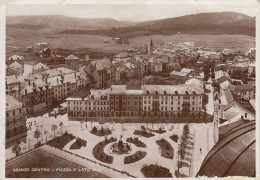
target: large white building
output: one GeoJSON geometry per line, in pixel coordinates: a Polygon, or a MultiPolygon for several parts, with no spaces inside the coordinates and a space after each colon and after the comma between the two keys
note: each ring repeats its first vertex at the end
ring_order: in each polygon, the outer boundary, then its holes
{"type": "Polygon", "coordinates": [[[77,118],[98,117],[119,117],[128,118],[132,117],[147,118],[151,117],[158,118],[175,118],[189,115],[193,116],[198,115],[202,112],[202,101],[203,93],[200,88],[188,85],[144,85],[137,89],[130,89],[125,85],[113,85],[109,88],[104,90],[92,90],[88,96],[79,98],[67,98],[68,113],[68,117],[73,119],[77,118]]]}

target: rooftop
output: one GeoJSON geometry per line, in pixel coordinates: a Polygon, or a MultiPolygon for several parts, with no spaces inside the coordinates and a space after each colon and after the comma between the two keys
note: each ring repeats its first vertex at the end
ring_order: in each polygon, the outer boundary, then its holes
{"type": "Polygon", "coordinates": [[[22,68],[23,66],[19,63],[15,61],[16,62],[14,62],[8,66],[10,67],[8,68],[15,69],[22,68]]]}
{"type": "Polygon", "coordinates": [[[220,132],[224,134],[222,136],[217,143],[210,151],[207,155],[202,164],[197,176],[206,176],[211,177],[218,176],[216,177],[238,176],[242,176],[255,177],[256,173],[255,165],[255,150],[256,146],[255,141],[255,121],[246,121],[239,123],[237,121],[235,125],[230,124],[226,126],[220,128],[220,132]]]}
{"type": "Polygon", "coordinates": [[[169,74],[175,76],[180,76],[184,77],[188,75],[188,73],[184,72],[173,71],[169,74]]]}
{"type": "Polygon", "coordinates": [[[22,103],[13,97],[8,95],[6,95],[6,111],[13,110],[14,109],[21,108],[23,106],[22,103]]]}

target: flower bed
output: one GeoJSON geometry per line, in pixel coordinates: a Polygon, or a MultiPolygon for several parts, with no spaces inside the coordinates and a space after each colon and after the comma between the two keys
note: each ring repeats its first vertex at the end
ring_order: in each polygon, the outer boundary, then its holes
{"type": "Polygon", "coordinates": [[[128,156],[127,155],[124,159],[124,164],[127,164],[136,162],[142,159],[146,156],[147,152],[141,151],[137,151],[135,154],[128,156]]]}
{"type": "Polygon", "coordinates": [[[86,141],[82,139],[78,138],[77,137],[76,142],[73,143],[70,147],[70,149],[80,149],[83,145],[85,147],[87,142],[88,141],[86,141]]]}
{"type": "Polygon", "coordinates": [[[150,165],[148,166],[146,165],[142,167],[141,172],[143,173],[144,177],[148,178],[159,177],[157,178],[162,177],[173,177],[169,170],[169,169],[166,168],[161,166],[155,165],[150,165]]]}
{"type": "Polygon", "coordinates": [[[114,138],[112,137],[110,138],[100,142],[94,147],[93,152],[94,157],[99,160],[106,163],[112,164],[113,160],[113,157],[104,153],[104,147],[108,144],[112,142],[116,142],[117,140],[117,138],[114,138]]]}
{"type": "Polygon", "coordinates": [[[146,144],[141,141],[136,137],[137,138],[134,138],[130,137],[132,138],[127,138],[126,141],[127,142],[131,143],[137,146],[138,147],[147,147],[146,144]]]}
{"type": "Polygon", "coordinates": [[[174,134],[168,138],[172,139],[176,144],[178,141],[178,135],[174,134]]]}
{"type": "Polygon", "coordinates": [[[166,132],[167,131],[160,128],[157,130],[150,129],[152,130],[150,131],[160,134],[162,134],[166,132]]]}
{"type": "Polygon", "coordinates": [[[139,135],[147,138],[154,136],[154,134],[143,130],[135,130],[134,133],[135,135],[139,135]]]}
{"type": "Polygon", "coordinates": [[[162,140],[157,140],[156,143],[160,146],[161,152],[161,156],[166,158],[173,159],[174,153],[173,149],[169,142],[164,139],[160,139],[162,140]]]}
{"type": "Polygon", "coordinates": [[[66,132],[60,136],[56,137],[55,138],[51,140],[46,143],[48,145],[56,148],[61,149],[68,143],[72,140],[75,139],[75,135],[74,137],[73,135],[66,132]]]}
{"type": "Polygon", "coordinates": [[[108,129],[104,129],[103,126],[101,129],[97,130],[98,129],[94,126],[90,132],[91,133],[98,136],[104,136],[112,134],[112,131],[111,130],[107,128],[108,129]]]}

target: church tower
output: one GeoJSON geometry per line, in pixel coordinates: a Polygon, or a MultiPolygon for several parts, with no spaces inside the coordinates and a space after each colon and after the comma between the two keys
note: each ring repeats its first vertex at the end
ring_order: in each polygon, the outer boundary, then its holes
{"type": "Polygon", "coordinates": [[[148,54],[153,54],[153,43],[152,38],[148,47],[148,54]]]}

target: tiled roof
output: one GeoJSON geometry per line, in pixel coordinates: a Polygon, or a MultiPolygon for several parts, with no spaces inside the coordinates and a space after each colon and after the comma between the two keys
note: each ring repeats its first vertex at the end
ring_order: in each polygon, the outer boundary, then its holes
{"type": "Polygon", "coordinates": [[[18,78],[14,75],[9,75],[11,76],[6,76],[6,80],[7,84],[11,84],[18,83],[20,82],[18,78]]]}
{"type": "Polygon", "coordinates": [[[255,90],[255,86],[257,86],[253,83],[249,83],[247,84],[239,85],[235,86],[234,92],[235,91],[240,91],[238,92],[243,91],[250,91],[255,90]]]}
{"type": "Polygon", "coordinates": [[[34,70],[46,70],[50,69],[47,65],[40,63],[39,63],[34,66],[33,67],[34,70]]]}
{"type": "Polygon", "coordinates": [[[8,68],[15,69],[22,68],[23,66],[19,63],[15,61],[16,62],[14,62],[8,66],[10,67],[8,68]]]}
{"type": "Polygon", "coordinates": [[[70,55],[65,59],[70,60],[78,60],[80,58],[72,54],[70,55]]]}
{"type": "Polygon", "coordinates": [[[6,111],[12,110],[17,108],[21,108],[23,106],[22,103],[13,97],[8,95],[6,95],[6,111]]]}
{"type": "Polygon", "coordinates": [[[19,60],[17,59],[21,60],[24,60],[24,57],[22,56],[16,55],[14,55],[10,57],[9,56],[8,60],[19,60]]]}
{"type": "Polygon", "coordinates": [[[112,67],[112,63],[111,63],[110,59],[104,59],[100,60],[95,60],[90,62],[94,65],[95,68],[96,66],[96,70],[100,70],[110,68],[112,67]]]}
{"type": "Polygon", "coordinates": [[[188,73],[175,71],[173,71],[169,74],[175,76],[182,76],[183,77],[188,75],[188,73]]]}

